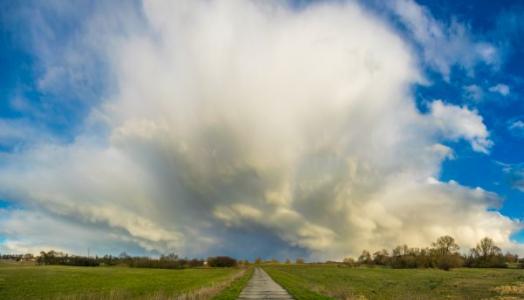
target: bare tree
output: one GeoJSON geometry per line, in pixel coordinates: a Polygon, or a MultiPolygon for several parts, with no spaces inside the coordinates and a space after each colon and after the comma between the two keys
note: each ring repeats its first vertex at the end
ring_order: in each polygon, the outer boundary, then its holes
{"type": "Polygon", "coordinates": [[[435,249],[436,250],[438,255],[445,255],[456,254],[460,248],[456,242],[455,242],[454,238],[448,235],[444,236],[442,236],[438,238],[436,242],[432,243],[432,245],[435,249]]]}
{"type": "Polygon", "coordinates": [[[370,252],[366,250],[363,250],[361,254],[358,259],[359,264],[360,263],[367,264],[371,264],[372,262],[372,260],[370,252]]]}
{"type": "Polygon", "coordinates": [[[477,255],[483,258],[487,258],[491,256],[501,255],[502,254],[501,249],[497,246],[496,246],[494,242],[491,238],[487,237],[485,237],[479,242],[474,250],[477,255]]]}

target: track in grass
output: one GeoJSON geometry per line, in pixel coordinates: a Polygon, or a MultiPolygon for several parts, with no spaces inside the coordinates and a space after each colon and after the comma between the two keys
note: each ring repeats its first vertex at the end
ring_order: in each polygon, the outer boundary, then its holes
{"type": "Polygon", "coordinates": [[[257,267],[254,272],[253,276],[239,296],[238,300],[261,299],[283,299],[281,300],[293,299],[285,289],[284,289],[274,281],[269,276],[265,271],[257,267]]]}

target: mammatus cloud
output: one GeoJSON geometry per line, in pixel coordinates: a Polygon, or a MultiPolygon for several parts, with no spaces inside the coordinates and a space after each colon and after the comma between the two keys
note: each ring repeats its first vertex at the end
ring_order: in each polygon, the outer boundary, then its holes
{"type": "MultiPolygon", "coordinates": [[[[453,151],[442,143],[463,139],[469,143],[474,151],[487,153],[493,144],[480,115],[475,111],[434,100],[425,115],[417,110],[408,88],[422,79],[415,54],[388,24],[354,3],[322,3],[296,11],[278,2],[232,1],[144,1],[142,6],[148,29],[107,34],[108,46],[100,51],[114,80],[113,92],[92,109],[85,128],[71,144],[38,142],[23,150],[1,156],[0,185],[1,197],[19,202],[25,209],[3,211],[2,231],[7,237],[7,246],[17,250],[53,247],[83,251],[86,245],[104,245],[100,250],[129,247],[162,252],[174,249],[184,255],[204,255],[219,252],[240,255],[247,252],[267,257],[306,253],[315,258],[339,258],[366,248],[377,249],[403,243],[422,247],[444,233],[453,235],[465,247],[473,246],[481,237],[490,236],[503,247],[518,247],[509,238],[521,224],[490,209],[498,206],[498,196],[485,190],[437,181],[442,161],[453,157],[453,151]],[[35,228],[48,228],[36,239],[35,228]],[[83,244],[73,245],[71,239],[83,239],[83,244]],[[271,252],[256,252],[270,245],[271,252]],[[104,125],[103,133],[92,129],[104,125]],[[65,226],[66,232],[56,229],[65,226]]],[[[445,72],[438,59],[434,63],[445,72]]]]}

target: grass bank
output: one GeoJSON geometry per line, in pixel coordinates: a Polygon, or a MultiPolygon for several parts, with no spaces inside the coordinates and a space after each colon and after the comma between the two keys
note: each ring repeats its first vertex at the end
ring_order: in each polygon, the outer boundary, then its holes
{"type": "Polygon", "coordinates": [[[297,300],[306,299],[463,299],[491,299],[516,297],[514,299],[524,299],[524,271],[512,269],[454,269],[450,271],[446,271],[431,269],[398,269],[376,268],[356,268],[338,267],[334,265],[273,265],[264,267],[271,277],[289,291],[297,300]]]}
{"type": "Polygon", "coordinates": [[[212,294],[223,288],[225,284],[229,284],[232,277],[243,270],[232,268],[209,268],[174,270],[154,269],[141,269],[121,267],[80,267],[58,266],[43,266],[12,264],[0,264],[0,299],[138,299],[175,299],[181,296],[207,293],[212,294]]]}

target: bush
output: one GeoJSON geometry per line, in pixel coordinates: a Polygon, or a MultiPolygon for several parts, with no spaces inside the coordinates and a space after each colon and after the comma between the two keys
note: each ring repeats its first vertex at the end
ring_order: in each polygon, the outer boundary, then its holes
{"type": "Polygon", "coordinates": [[[500,255],[490,255],[492,256],[483,257],[479,257],[469,256],[466,260],[466,266],[468,267],[479,268],[506,268],[507,266],[504,256],[500,255]]]}
{"type": "Polygon", "coordinates": [[[445,255],[438,257],[436,260],[436,267],[440,269],[448,271],[452,268],[457,268],[463,266],[463,259],[458,255],[445,255]]]}
{"type": "Polygon", "coordinates": [[[343,264],[346,266],[351,267],[355,267],[356,265],[356,263],[354,259],[350,257],[347,257],[343,259],[343,264]]]}
{"type": "Polygon", "coordinates": [[[81,266],[99,266],[101,262],[98,258],[78,256],[70,256],[67,254],[62,253],[51,250],[52,251],[46,252],[42,251],[40,256],[36,259],[38,264],[53,265],[60,265],[81,266]]]}
{"type": "Polygon", "coordinates": [[[209,257],[207,260],[208,266],[213,267],[232,267],[236,266],[237,262],[236,260],[230,257],[226,256],[217,256],[215,257],[209,257]]]}

